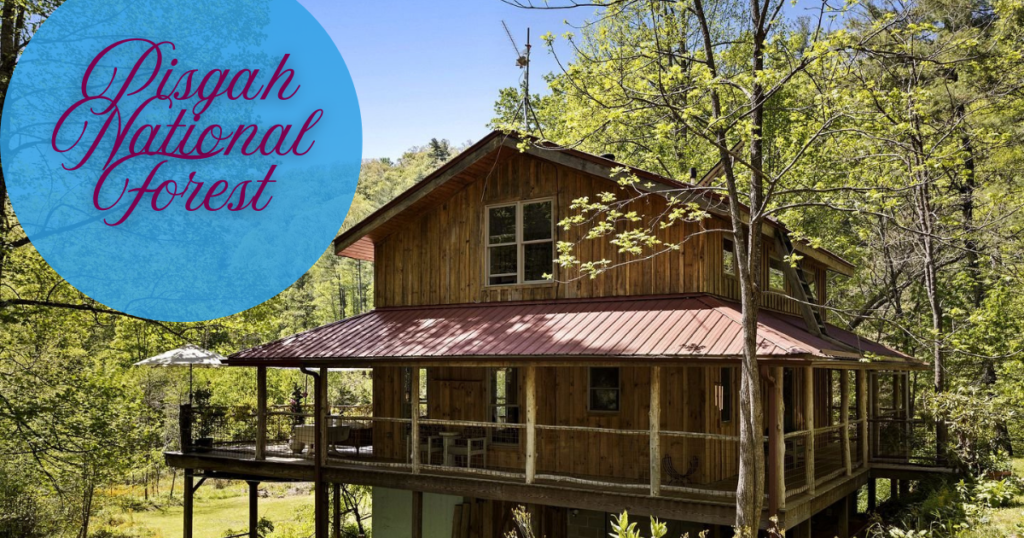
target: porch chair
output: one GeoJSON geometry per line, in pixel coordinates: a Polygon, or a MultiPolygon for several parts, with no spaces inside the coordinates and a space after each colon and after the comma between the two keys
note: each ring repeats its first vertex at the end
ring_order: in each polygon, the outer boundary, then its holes
{"type": "Polygon", "coordinates": [[[448,447],[448,451],[446,455],[446,460],[450,457],[453,461],[456,456],[466,458],[466,468],[472,468],[472,460],[473,456],[482,456],[484,469],[487,465],[487,438],[485,429],[472,427],[464,430],[463,434],[448,447]]]}
{"type": "MultiPolygon", "coordinates": [[[[438,434],[441,428],[437,426],[420,426],[419,448],[422,463],[432,464],[433,454],[443,454],[443,440],[438,434]]],[[[407,447],[406,454],[411,458],[411,449],[410,445],[412,441],[411,432],[411,426],[406,426],[406,433],[407,447]]]]}

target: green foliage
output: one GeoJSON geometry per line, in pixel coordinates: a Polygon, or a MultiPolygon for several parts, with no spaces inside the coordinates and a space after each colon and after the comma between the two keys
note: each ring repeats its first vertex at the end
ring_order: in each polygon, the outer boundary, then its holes
{"type": "MultiPolygon", "coordinates": [[[[274,534],[275,527],[272,521],[265,517],[261,516],[258,520],[256,527],[256,533],[259,538],[268,538],[273,532],[274,534]]],[[[232,538],[242,536],[248,537],[249,528],[242,529],[226,529],[222,535],[225,538],[232,538]]]]}

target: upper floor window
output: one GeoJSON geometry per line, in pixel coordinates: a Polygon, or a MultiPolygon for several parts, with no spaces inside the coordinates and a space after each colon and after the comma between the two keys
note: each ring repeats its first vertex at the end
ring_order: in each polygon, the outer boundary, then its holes
{"type": "Polygon", "coordinates": [[[588,406],[590,411],[609,412],[619,411],[621,394],[620,381],[620,369],[613,367],[590,367],[589,371],[588,406]]]}
{"type": "Polygon", "coordinates": [[[727,275],[734,276],[736,275],[734,244],[732,240],[727,239],[723,239],[722,246],[722,261],[723,273],[727,275]]]}
{"type": "Polygon", "coordinates": [[[785,284],[786,282],[785,271],[783,265],[783,261],[777,258],[770,258],[768,272],[768,283],[771,290],[784,292],[786,288],[785,284]]]}
{"type": "Polygon", "coordinates": [[[550,281],[544,276],[553,273],[554,253],[553,200],[536,200],[498,206],[492,206],[487,209],[487,280],[489,285],[500,285],[550,281]]]}

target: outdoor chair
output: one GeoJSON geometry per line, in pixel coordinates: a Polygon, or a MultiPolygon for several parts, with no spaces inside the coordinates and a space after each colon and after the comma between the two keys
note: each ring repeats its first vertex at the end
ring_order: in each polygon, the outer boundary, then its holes
{"type": "Polygon", "coordinates": [[[677,485],[690,484],[691,478],[696,472],[699,464],[699,460],[697,456],[693,456],[690,461],[690,465],[685,473],[680,473],[675,468],[671,456],[665,456],[662,461],[662,465],[664,472],[668,475],[668,485],[677,485]]]}
{"type": "Polygon", "coordinates": [[[464,457],[466,461],[466,468],[472,468],[472,460],[473,456],[482,456],[482,465],[485,469],[487,465],[487,438],[486,433],[483,428],[466,428],[462,435],[448,448],[447,458],[464,457]]]}
{"type": "MultiPolygon", "coordinates": [[[[438,434],[441,430],[439,426],[420,426],[419,446],[421,462],[429,464],[433,464],[433,454],[439,455],[443,454],[443,440],[438,434]]],[[[411,457],[412,451],[410,446],[412,441],[411,430],[411,426],[407,426],[406,431],[407,449],[406,453],[411,457]]]]}

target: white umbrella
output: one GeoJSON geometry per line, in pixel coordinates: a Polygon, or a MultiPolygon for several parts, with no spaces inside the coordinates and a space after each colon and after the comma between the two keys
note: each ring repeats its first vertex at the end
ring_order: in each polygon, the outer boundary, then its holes
{"type": "Polygon", "coordinates": [[[174,366],[189,365],[189,403],[192,403],[192,389],[193,379],[192,370],[194,366],[205,367],[217,367],[222,365],[226,358],[217,353],[192,344],[185,344],[184,346],[171,350],[135,363],[135,366],[174,366]]]}

